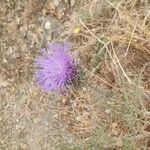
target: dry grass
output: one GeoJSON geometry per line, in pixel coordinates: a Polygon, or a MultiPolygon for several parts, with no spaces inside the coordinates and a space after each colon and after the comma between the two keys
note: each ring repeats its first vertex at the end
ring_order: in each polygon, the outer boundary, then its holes
{"type": "MultiPolygon", "coordinates": [[[[81,9],[77,14],[73,14],[72,18],[73,25],[71,28],[79,27],[81,31],[78,35],[74,36],[74,34],[69,34],[74,44],[75,50],[77,50],[83,70],[89,76],[90,84],[86,79],[86,84],[91,85],[94,81],[95,93],[92,97],[89,106],[93,107],[95,119],[96,117],[97,126],[106,124],[106,131],[98,131],[104,133],[101,135],[91,136],[99,139],[92,146],[97,149],[103,149],[105,146],[117,148],[118,141],[122,141],[122,145],[120,144],[121,148],[127,149],[129,143],[129,149],[146,148],[149,144],[149,131],[145,130],[145,126],[149,126],[149,101],[150,93],[149,89],[150,79],[149,81],[150,76],[148,75],[150,70],[149,62],[150,58],[150,34],[149,29],[150,25],[149,20],[149,7],[150,5],[148,1],[136,1],[132,2],[126,1],[105,1],[93,0],[90,4],[81,9]],[[109,145],[107,139],[114,141],[114,143],[109,145]],[[111,128],[115,123],[114,129],[111,128]],[[106,97],[109,92],[110,96],[106,97]],[[105,135],[105,138],[100,139],[105,135]],[[102,93],[103,97],[99,94],[102,93]]],[[[81,98],[78,95],[76,99],[81,98]]],[[[89,91],[87,95],[91,95],[89,91]]],[[[94,122],[92,118],[90,122],[94,122]]]]}
{"type": "Polygon", "coordinates": [[[28,1],[24,0],[16,5],[16,0],[10,3],[4,2],[1,8],[1,27],[0,32],[1,36],[0,43],[1,48],[0,55],[1,62],[0,63],[0,99],[0,109],[1,113],[0,120],[0,142],[0,149],[29,149],[36,150],[40,149],[83,150],[115,149],[132,150],[146,150],[150,148],[150,65],[150,2],[146,0],[92,0],[80,2],[76,1],[75,7],[69,9],[67,2],[63,0],[59,8],[67,8],[66,10],[54,8],[51,2],[45,0],[40,2],[42,4],[37,6],[36,0],[32,3],[24,6],[28,1]],[[64,40],[72,41],[73,47],[73,51],[76,55],[80,74],[80,81],[75,87],[71,87],[67,95],[61,95],[53,93],[48,94],[41,92],[35,83],[33,75],[34,69],[34,60],[40,48],[49,41],[64,40]],[[43,28],[43,24],[48,20],[55,20],[51,22],[57,25],[60,31],[52,28],[53,32],[57,32],[52,40],[51,30],[47,35],[43,28]],[[79,33],[75,32],[76,28],[80,28],[79,33]]]}

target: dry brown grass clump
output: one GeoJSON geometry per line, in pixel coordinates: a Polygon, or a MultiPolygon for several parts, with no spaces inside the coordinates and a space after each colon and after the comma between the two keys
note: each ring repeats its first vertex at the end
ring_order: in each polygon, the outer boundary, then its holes
{"type": "MultiPolygon", "coordinates": [[[[97,141],[100,145],[104,142],[104,147],[107,142],[107,138],[116,140],[121,138],[122,142],[118,147],[125,147],[130,145],[133,149],[149,147],[149,138],[150,132],[148,128],[149,124],[149,119],[150,111],[149,113],[150,95],[150,77],[149,73],[150,69],[150,16],[149,10],[150,4],[148,1],[142,1],[138,0],[134,1],[111,1],[107,0],[105,1],[93,0],[92,2],[86,5],[78,12],[73,14],[69,26],[70,32],[67,34],[74,43],[74,47],[78,54],[80,59],[79,60],[83,70],[91,77],[90,82],[94,82],[95,89],[93,88],[98,93],[90,98],[90,103],[86,103],[94,108],[95,119],[101,114],[104,116],[106,111],[107,116],[105,120],[96,120],[97,124],[106,124],[104,131],[111,128],[115,123],[114,134],[110,132],[106,132],[106,139],[103,141],[97,141]],[[75,35],[72,31],[80,27],[80,31],[75,35]],[[95,106],[96,106],[103,111],[98,111],[95,106]],[[102,91],[103,97],[99,97],[102,91]],[[103,93],[106,90],[107,92],[103,93]]],[[[73,116],[66,115],[71,123],[73,119],[73,116]]],[[[72,110],[67,109],[67,114],[72,113],[72,110]]],[[[117,147],[115,143],[109,147],[117,147]]],[[[74,101],[79,98],[82,97],[78,95],[74,101]]],[[[93,122],[92,118],[90,122],[93,122]]]]}

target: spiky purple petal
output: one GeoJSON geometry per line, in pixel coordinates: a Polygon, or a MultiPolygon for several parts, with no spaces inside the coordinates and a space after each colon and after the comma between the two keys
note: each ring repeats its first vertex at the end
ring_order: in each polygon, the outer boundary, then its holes
{"type": "Polygon", "coordinates": [[[70,53],[71,46],[67,43],[60,43],[56,42],[54,43],[53,43],[48,46],[48,50],[46,52],[46,49],[42,49],[42,51],[41,55],[37,58],[36,63],[38,67],[38,69],[36,73],[36,78],[38,83],[43,90],[48,92],[50,91],[57,90],[61,90],[66,88],[66,86],[71,84],[74,79],[75,79],[77,74],[75,62],[73,57],[70,53]]]}

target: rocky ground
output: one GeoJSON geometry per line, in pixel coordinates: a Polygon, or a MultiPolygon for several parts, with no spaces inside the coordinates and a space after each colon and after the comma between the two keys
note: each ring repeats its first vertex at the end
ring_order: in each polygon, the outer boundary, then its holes
{"type": "Polygon", "coordinates": [[[150,67],[149,63],[150,57],[150,17],[149,13],[150,3],[145,0],[126,1],[90,0],[1,0],[0,5],[0,149],[5,150],[94,150],[105,149],[148,150],[150,147],[150,128],[149,119],[150,103],[149,99],[150,95],[150,67]],[[72,51],[75,56],[78,63],[80,75],[80,79],[76,86],[69,91],[68,95],[61,95],[57,93],[44,93],[37,85],[34,78],[35,66],[35,58],[39,53],[41,48],[46,46],[50,42],[59,40],[64,41],[70,41],[73,47],[72,51]]]}

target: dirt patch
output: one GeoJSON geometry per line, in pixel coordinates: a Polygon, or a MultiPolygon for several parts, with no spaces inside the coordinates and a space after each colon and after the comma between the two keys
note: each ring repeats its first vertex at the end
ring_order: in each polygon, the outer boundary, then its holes
{"type": "Polygon", "coordinates": [[[54,1],[43,0],[39,1],[35,0],[24,0],[20,1],[12,0],[1,1],[0,12],[0,109],[1,114],[0,119],[0,142],[0,149],[9,149],[13,150],[20,149],[28,150],[57,149],[135,149],[145,149],[149,148],[149,114],[150,109],[149,105],[150,85],[150,50],[150,34],[149,9],[150,3],[147,1],[123,1],[95,0],[91,1],[67,0],[52,0],[54,1]],[[68,41],[72,43],[72,52],[75,57],[79,71],[79,81],[73,86],[71,86],[66,95],[55,93],[44,93],[37,85],[34,77],[35,67],[35,60],[41,48],[46,47],[49,42],[58,41],[68,41]]]}

